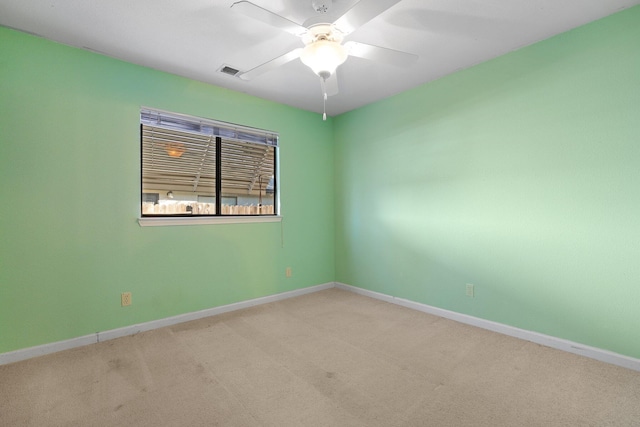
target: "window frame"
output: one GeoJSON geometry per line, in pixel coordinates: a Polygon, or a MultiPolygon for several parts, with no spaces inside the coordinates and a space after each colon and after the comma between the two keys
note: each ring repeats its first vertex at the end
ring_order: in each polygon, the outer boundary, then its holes
{"type": "MultiPolygon", "coordinates": [[[[254,223],[281,222],[279,162],[279,134],[276,132],[184,114],[161,110],[155,108],[141,107],[139,120],[140,144],[140,172],[139,213],[138,222],[140,226],[196,225],[209,224],[254,223]],[[216,212],[212,214],[144,214],[143,207],[145,190],[144,185],[144,125],[149,126],[149,117],[156,117],[160,124],[164,124],[163,119],[181,121],[188,126],[197,124],[201,127],[214,132],[210,135],[218,140],[257,145],[263,145],[273,150],[273,214],[248,214],[236,215],[223,213],[222,206],[222,199],[229,196],[223,196],[221,190],[222,182],[225,178],[221,173],[222,150],[217,149],[214,160],[216,164],[215,178],[216,184],[216,212]],[[248,135],[248,139],[243,139],[242,135],[248,135]]],[[[221,141],[216,141],[219,149],[221,141]]]]}

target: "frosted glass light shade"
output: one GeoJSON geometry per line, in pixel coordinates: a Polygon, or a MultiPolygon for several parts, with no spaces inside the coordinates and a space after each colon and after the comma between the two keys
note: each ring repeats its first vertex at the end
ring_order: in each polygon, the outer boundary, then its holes
{"type": "Polygon", "coordinates": [[[337,42],[326,40],[319,40],[307,45],[304,49],[300,57],[301,61],[313,70],[316,74],[325,79],[334,73],[338,66],[346,61],[348,54],[346,48],[337,42]]]}

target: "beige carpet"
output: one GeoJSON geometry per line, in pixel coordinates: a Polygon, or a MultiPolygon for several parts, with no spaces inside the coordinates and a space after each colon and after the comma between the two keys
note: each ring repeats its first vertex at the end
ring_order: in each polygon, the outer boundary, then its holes
{"type": "Polygon", "coordinates": [[[33,359],[0,367],[0,426],[12,426],[409,426],[640,426],[640,373],[577,356],[340,290],[334,289],[33,359]]]}

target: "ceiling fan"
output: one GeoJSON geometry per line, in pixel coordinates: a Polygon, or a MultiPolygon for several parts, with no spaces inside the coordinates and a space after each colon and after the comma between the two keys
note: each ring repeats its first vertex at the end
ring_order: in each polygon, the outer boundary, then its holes
{"type": "MultiPolygon", "coordinates": [[[[315,23],[306,27],[248,1],[239,1],[232,4],[231,8],[246,15],[300,37],[305,46],[297,48],[238,75],[241,79],[249,80],[298,58],[320,77],[325,103],[328,95],[336,95],[339,91],[336,70],[350,56],[401,66],[408,66],[417,59],[417,55],[349,40],[343,44],[344,38],[361,26],[402,0],[361,0],[332,23],[315,23]]],[[[317,13],[324,14],[330,10],[333,0],[312,0],[311,5],[317,13]]],[[[326,112],[322,117],[326,119],[326,112]]]]}

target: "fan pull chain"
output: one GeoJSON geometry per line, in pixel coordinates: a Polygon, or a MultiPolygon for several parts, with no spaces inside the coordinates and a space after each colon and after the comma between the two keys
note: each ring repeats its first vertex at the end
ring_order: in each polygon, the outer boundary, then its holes
{"type": "Polygon", "coordinates": [[[321,79],[321,83],[323,95],[323,121],[326,121],[327,116],[326,113],[326,103],[328,96],[327,97],[326,84],[326,79],[322,78],[321,79]]]}
{"type": "Polygon", "coordinates": [[[326,121],[326,116],[327,118],[326,112],[326,108],[327,94],[325,91],[324,95],[323,110],[323,121],[326,121]]]}

